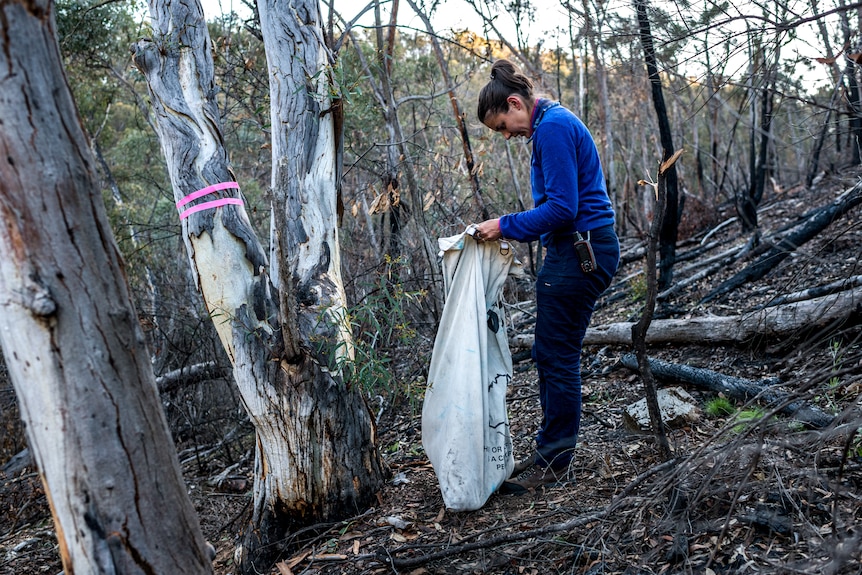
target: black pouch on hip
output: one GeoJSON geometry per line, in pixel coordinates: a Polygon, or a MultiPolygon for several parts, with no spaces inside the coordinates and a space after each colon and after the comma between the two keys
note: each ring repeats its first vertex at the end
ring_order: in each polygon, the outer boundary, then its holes
{"type": "Polygon", "coordinates": [[[579,232],[575,232],[576,240],[573,245],[581,268],[584,273],[592,273],[596,268],[596,263],[592,247],[590,241],[590,232],[587,232],[586,240],[579,232]]]}

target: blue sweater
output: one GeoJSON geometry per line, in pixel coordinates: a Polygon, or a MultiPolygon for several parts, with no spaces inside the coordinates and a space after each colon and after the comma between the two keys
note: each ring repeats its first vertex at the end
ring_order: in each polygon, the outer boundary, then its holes
{"type": "Polygon", "coordinates": [[[540,98],[534,107],[532,140],[531,181],[534,208],[523,212],[505,215],[500,218],[500,228],[504,238],[519,241],[532,241],[540,239],[547,246],[553,236],[571,234],[576,231],[585,232],[614,223],[614,211],[607,193],[605,181],[596,146],[588,130],[581,120],[566,108],[540,98]]]}

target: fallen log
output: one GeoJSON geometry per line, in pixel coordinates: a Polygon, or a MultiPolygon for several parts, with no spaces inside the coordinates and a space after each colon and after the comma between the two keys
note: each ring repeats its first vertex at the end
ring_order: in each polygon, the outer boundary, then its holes
{"type": "Polygon", "coordinates": [[[746,246],[744,245],[735,246],[721,253],[681,269],[676,273],[678,277],[689,271],[699,268],[704,268],[698,272],[682,280],[677,280],[666,290],[658,294],[658,300],[665,300],[671,295],[700,280],[713,274],[718,271],[729,262],[737,258],[744,250],[746,246]]]}
{"type": "MultiPolygon", "coordinates": [[[[735,400],[745,402],[754,399],[773,407],[781,406],[780,412],[796,420],[820,429],[831,424],[834,417],[802,401],[793,398],[791,394],[775,389],[773,380],[758,382],[746,379],[722,374],[711,370],[666,362],[661,360],[649,358],[649,366],[654,376],[668,384],[688,384],[700,389],[723,394],[735,400]]],[[[623,366],[633,371],[639,371],[637,358],[632,354],[625,354],[620,361],[623,366]]]]}
{"type": "Polygon", "coordinates": [[[230,369],[219,365],[214,362],[203,362],[164,373],[163,375],[156,377],[156,381],[157,387],[160,393],[165,393],[173,391],[184,385],[189,385],[209,379],[218,379],[226,377],[230,375],[230,369]]]}
{"type": "Polygon", "coordinates": [[[777,297],[757,307],[759,309],[801,301],[808,300],[818,297],[829,295],[856,287],[862,286],[862,275],[858,275],[839,280],[823,285],[810,288],[782,296],[777,297]]]}
{"type": "MultiPolygon", "coordinates": [[[[665,343],[705,344],[726,343],[742,344],[756,338],[773,339],[795,334],[803,330],[825,326],[837,320],[847,319],[853,314],[862,313],[862,286],[842,292],[805,301],[770,307],[734,316],[709,316],[680,319],[653,320],[646,336],[648,344],[665,343]]],[[[584,345],[632,345],[631,330],[633,322],[619,322],[587,328],[584,345]]],[[[517,348],[532,347],[533,334],[518,334],[511,339],[510,344],[517,348]]]]}
{"type": "Polygon", "coordinates": [[[812,239],[832,223],[862,202],[862,181],[833,202],[818,211],[808,222],[795,232],[779,239],[768,251],[751,264],[727,280],[723,282],[701,300],[701,304],[711,301],[734,290],[748,282],[755,281],[763,277],[800,246],[812,239]]]}
{"type": "Polygon", "coordinates": [[[33,458],[29,448],[25,448],[12,456],[0,469],[0,477],[12,478],[22,472],[25,469],[33,466],[33,458]]]}

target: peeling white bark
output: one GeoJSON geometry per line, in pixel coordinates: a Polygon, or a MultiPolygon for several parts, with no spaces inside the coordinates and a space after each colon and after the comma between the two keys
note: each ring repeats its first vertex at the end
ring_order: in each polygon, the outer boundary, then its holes
{"type": "Polygon", "coordinates": [[[162,413],[149,358],[93,171],[96,164],[81,128],[64,75],[52,25],[51,2],[0,2],[0,147],[0,340],[53,516],[65,573],[97,574],[205,574],[213,572],[196,516],[187,495],[171,439],[162,413]]]}
{"type": "MultiPolygon", "coordinates": [[[[231,206],[194,213],[182,223],[189,257],[216,328],[234,366],[234,378],[257,434],[253,515],[239,554],[241,573],[265,572],[280,550],[280,543],[292,528],[345,516],[373,502],[384,473],[377,453],[372,418],[359,390],[346,387],[340,375],[328,372],[329,353],[350,353],[350,334],[343,319],[345,306],[336,218],[336,161],[335,130],[327,82],[327,62],[316,0],[289,0],[258,3],[269,63],[273,109],[273,161],[272,264],[271,268],[241,206],[231,206]]],[[[150,10],[160,37],[139,41],[133,48],[135,62],[148,79],[156,124],[177,200],[208,185],[234,180],[223,145],[214,96],[210,43],[198,1],[151,0],[150,10]]]]}
{"type": "MultiPolygon", "coordinates": [[[[245,246],[226,230],[221,218],[216,218],[210,231],[190,239],[193,252],[192,257],[199,275],[199,284],[205,303],[214,323],[215,328],[231,362],[235,363],[233,324],[236,320],[236,311],[244,305],[253,305],[254,271],[251,263],[246,256],[245,246]]],[[[265,319],[252,318],[246,324],[249,333],[263,332],[272,335],[272,329],[265,319]]]]}

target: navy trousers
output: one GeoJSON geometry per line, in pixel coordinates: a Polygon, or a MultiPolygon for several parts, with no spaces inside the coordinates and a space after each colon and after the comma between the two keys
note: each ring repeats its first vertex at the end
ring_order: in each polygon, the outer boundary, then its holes
{"type": "Polygon", "coordinates": [[[537,317],[532,354],[538,370],[540,399],[543,417],[536,439],[540,465],[560,469],[570,464],[578,436],[582,405],[580,366],[582,343],[598,297],[609,285],[619,263],[620,253],[619,243],[613,226],[606,226],[589,232],[597,269],[591,273],[584,273],[580,267],[571,236],[558,237],[548,245],[544,262],[537,279],[537,317]]]}

